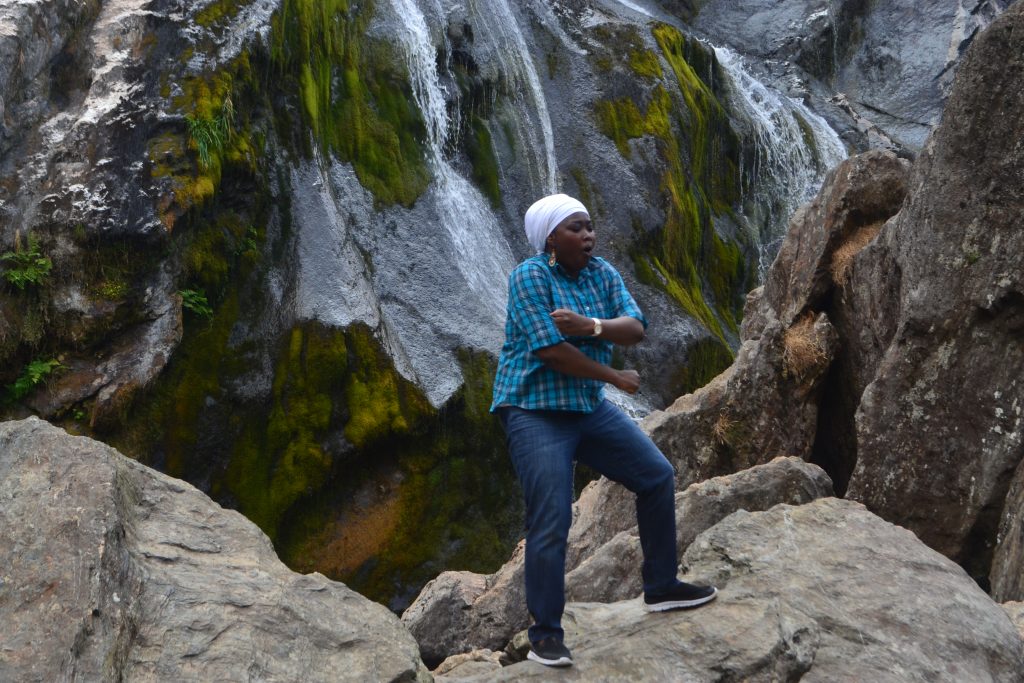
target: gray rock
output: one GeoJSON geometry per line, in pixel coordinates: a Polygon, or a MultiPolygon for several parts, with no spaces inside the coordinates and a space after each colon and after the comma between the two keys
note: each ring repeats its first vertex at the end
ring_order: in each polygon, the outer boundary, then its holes
{"type": "MultiPolygon", "coordinates": [[[[683,558],[691,581],[709,580],[721,587],[718,600],[696,611],[646,614],[639,599],[610,604],[571,603],[568,610],[566,642],[573,651],[575,666],[559,675],[560,680],[643,681],[836,681],[983,680],[1019,683],[1024,671],[1024,644],[1008,616],[958,566],[923,545],[912,533],[881,520],[856,503],[828,497],[799,507],[780,505],[766,512],[737,512],[699,536],[683,558]]],[[[464,680],[550,680],[551,672],[531,662],[525,662],[464,680]]]]}
{"type": "Polygon", "coordinates": [[[4,567],[0,592],[0,617],[6,626],[0,633],[0,679],[16,681],[89,680],[165,681],[170,680],[294,680],[405,681],[430,679],[412,639],[389,610],[318,574],[302,575],[290,571],[278,560],[267,537],[237,512],[224,510],[190,485],[145,468],[98,442],[68,434],[36,418],[0,424],[0,566],[4,567]]]}
{"type": "Polygon", "coordinates": [[[992,598],[998,601],[1024,601],[1024,461],[1018,467],[1005,500],[991,568],[989,575],[992,598]]]}
{"type": "MultiPolygon", "coordinates": [[[[1024,6],[1017,2],[976,40],[962,63],[941,123],[915,167],[909,197],[901,213],[886,226],[866,260],[887,258],[899,275],[896,303],[876,308],[893,307],[898,316],[891,341],[882,354],[875,376],[861,398],[856,417],[857,460],[847,494],[880,515],[917,533],[927,544],[959,562],[979,579],[988,575],[1004,501],[1011,480],[1024,455],[1021,444],[1024,403],[1024,347],[1019,343],[1024,324],[1024,235],[1019,226],[1024,205],[1024,147],[1006,142],[1024,138],[1024,123],[1016,114],[1024,105],[1024,6]]],[[[888,285],[880,283],[864,297],[878,302],[889,295],[888,285]]]]}
{"type": "Polygon", "coordinates": [[[821,190],[811,202],[800,209],[791,220],[789,229],[764,286],[764,300],[772,307],[782,324],[789,325],[799,316],[808,311],[819,311],[826,307],[828,297],[835,288],[834,266],[839,266],[834,256],[838,248],[849,241],[860,231],[883,223],[898,212],[906,196],[910,162],[899,159],[891,153],[872,151],[848,159],[829,173],[821,190]]]}
{"type": "MultiPolygon", "coordinates": [[[[730,475],[714,478],[690,485],[685,491],[676,494],[677,546],[681,552],[686,550],[699,534],[737,510],[755,511],[768,509],[779,503],[798,505],[815,499],[832,495],[832,485],[827,475],[818,467],[793,457],[780,457],[770,462],[730,475]]],[[[636,525],[629,530],[619,533],[578,565],[566,576],[566,590],[568,599],[575,602],[611,602],[634,597],[642,591],[641,575],[642,554],[636,525]]]]}
{"type": "MultiPolygon", "coordinates": [[[[832,102],[817,101],[819,109],[838,104],[834,113],[842,112],[859,132],[857,149],[900,146],[919,151],[933,126],[938,122],[953,75],[964,51],[977,34],[1012,3],[1002,0],[969,0],[957,3],[921,3],[910,0],[880,0],[872,3],[859,0],[782,0],[770,4],[757,0],[709,0],[685,3],[680,14],[717,43],[730,45],[740,52],[763,59],[780,83],[788,83],[797,95],[812,93],[818,100],[821,86],[834,98],[832,102]],[[694,17],[693,4],[700,12],[694,17]]],[[[675,3],[664,3],[671,12],[675,3]]]]}
{"type": "Polygon", "coordinates": [[[726,474],[767,462],[781,454],[810,459],[816,429],[818,396],[835,348],[835,334],[825,314],[805,316],[787,328],[779,321],[770,307],[762,305],[765,322],[757,338],[744,341],[732,366],[696,392],[681,397],[665,410],[652,413],[643,422],[644,428],[677,469],[677,482],[680,487],[714,476],[726,474]]]}
{"type": "MultiPolygon", "coordinates": [[[[525,605],[523,570],[524,548],[522,542],[511,559],[496,574],[486,577],[465,572],[446,572],[427,585],[401,618],[420,644],[422,655],[427,662],[439,662],[448,656],[477,648],[502,649],[515,633],[531,623],[525,605]],[[479,590],[485,580],[487,588],[479,590]]],[[[623,519],[623,510],[610,510],[596,502],[609,500],[608,493],[622,488],[603,480],[586,488],[576,505],[567,563],[566,592],[569,600],[613,601],[636,595],[641,590],[640,577],[641,552],[631,504],[625,508],[632,516],[632,525],[616,534],[601,529],[601,519],[623,519]],[[581,528],[604,540],[583,546],[581,528]]],[[[765,509],[781,502],[800,503],[831,494],[831,483],[821,469],[794,458],[779,458],[770,463],[733,475],[695,484],[676,496],[678,546],[681,553],[697,535],[737,509],[765,509]]]]}
{"type": "Polygon", "coordinates": [[[482,649],[466,653],[454,655],[445,659],[432,673],[435,681],[464,678],[468,676],[488,674],[500,670],[507,660],[505,653],[482,649]]]}
{"type": "Polygon", "coordinates": [[[487,588],[487,576],[465,571],[446,571],[425,585],[420,594],[420,598],[407,608],[402,616],[402,621],[418,642],[422,643],[421,652],[427,662],[443,659],[452,653],[464,653],[465,637],[473,628],[471,611],[473,604],[487,588]]]}
{"type": "Polygon", "coordinates": [[[1020,634],[1022,639],[1024,639],[1024,602],[1006,602],[1001,605],[1017,628],[1020,634]]]}

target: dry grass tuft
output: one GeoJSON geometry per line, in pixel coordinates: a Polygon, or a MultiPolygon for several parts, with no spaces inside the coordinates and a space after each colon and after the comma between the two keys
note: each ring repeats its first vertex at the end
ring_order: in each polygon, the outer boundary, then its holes
{"type": "Polygon", "coordinates": [[[838,286],[843,287],[848,281],[854,257],[878,235],[885,221],[883,221],[860,227],[841,245],[833,253],[831,263],[831,273],[833,282],[838,286]]]}
{"type": "Polygon", "coordinates": [[[712,428],[712,436],[714,443],[724,446],[730,445],[729,434],[734,427],[736,423],[726,412],[721,412],[712,428]]]}
{"type": "Polygon", "coordinates": [[[814,327],[815,314],[812,310],[802,316],[784,333],[782,361],[784,377],[801,380],[811,371],[827,363],[828,359],[824,346],[814,327]]]}

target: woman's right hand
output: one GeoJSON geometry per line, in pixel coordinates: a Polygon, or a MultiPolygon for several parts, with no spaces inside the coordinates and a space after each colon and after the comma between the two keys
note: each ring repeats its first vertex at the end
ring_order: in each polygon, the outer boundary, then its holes
{"type": "Polygon", "coordinates": [[[629,394],[634,394],[638,391],[640,384],[640,378],[638,373],[634,370],[622,370],[617,372],[617,380],[613,383],[617,388],[629,394]]]}

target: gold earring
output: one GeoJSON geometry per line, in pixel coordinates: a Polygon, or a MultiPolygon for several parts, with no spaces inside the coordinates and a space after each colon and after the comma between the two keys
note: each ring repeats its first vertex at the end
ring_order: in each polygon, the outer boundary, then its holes
{"type": "Polygon", "coordinates": [[[548,266],[553,267],[556,263],[556,254],[554,248],[552,248],[548,260],[548,266]]]}

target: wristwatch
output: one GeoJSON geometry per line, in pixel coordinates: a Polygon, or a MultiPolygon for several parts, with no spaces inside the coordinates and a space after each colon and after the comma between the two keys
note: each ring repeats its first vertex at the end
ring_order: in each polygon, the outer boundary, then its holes
{"type": "Polygon", "coordinates": [[[596,318],[592,318],[594,325],[592,336],[597,337],[601,335],[602,329],[602,323],[600,319],[596,318]]]}

